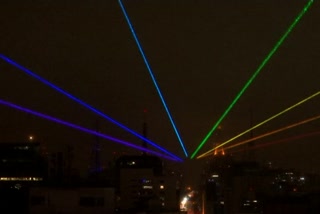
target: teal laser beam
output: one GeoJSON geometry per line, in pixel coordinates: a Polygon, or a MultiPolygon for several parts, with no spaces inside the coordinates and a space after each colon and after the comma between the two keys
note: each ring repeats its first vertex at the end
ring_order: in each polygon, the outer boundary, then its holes
{"type": "Polygon", "coordinates": [[[166,103],[159,86],[158,85],[150,65],[148,61],[141,45],[129,18],[129,17],[121,0],[118,0],[120,6],[124,15],[128,25],[130,29],[134,39],[138,47],[140,53],[146,66],[148,71],[150,75],[154,85],[157,91],[162,103],[164,107],[168,117],[174,130],[183,151],[186,157],[188,157],[188,154],[181,137],[169,110],[168,106],[166,103]]]}

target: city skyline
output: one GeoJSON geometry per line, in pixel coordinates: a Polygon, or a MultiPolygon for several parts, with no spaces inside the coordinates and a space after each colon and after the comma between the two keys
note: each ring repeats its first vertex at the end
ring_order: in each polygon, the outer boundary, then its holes
{"type": "MultiPolygon", "coordinates": [[[[261,3],[253,2],[217,2],[205,1],[196,3],[191,1],[177,2],[165,1],[123,1],[151,66],[188,151],[192,153],[223,112],[308,1],[288,3],[274,1],[261,3]]],[[[4,30],[1,36],[0,52],[119,121],[141,134],[144,120],[143,111],[147,109],[148,138],[181,157],[183,153],[172,128],[127,25],[117,1],[103,2],[97,1],[91,4],[60,3],[48,1],[37,4],[23,3],[18,5],[13,3],[5,3],[1,9],[1,24],[4,30]]],[[[318,62],[320,44],[317,40],[320,36],[318,2],[314,2],[312,6],[268,63],[221,124],[221,130],[211,137],[199,154],[228,139],[318,91],[319,87],[317,70],[320,66],[318,62]]],[[[112,135],[140,145],[141,141],[30,77],[1,60],[0,64],[1,99],[94,129],[97,120],[103,133],[112,135]]],[[[80,153],[89,153],[88,149],[95,138],[1,106],[1,128],[3,132],[0,141],[21,141],[31,134],[51,147],[63,148],[66,143],[72,143],[80,153]],[[82,141],[83,149],[76,143],[82,141]]],[[[317,166],[320,161],[313,158],[320,148],[318,135],[298,141],[270,147],[256,153],[258,159],[274,159],[281,165],[285,165],[319,171],[317,166]]],[[[320,100],[316,98],[307,103],[256,130],[251,134],[256,135],[317,115],[320,100]]],[[[297,129],[266,139],[265,142],[314,131],[319,127],[319,120],[297,129]]],[[[100,140],[107,155],[118,150],[131,151],[114,143],[100,140]]],[[[248,135],[241,139],[248,139],[248,135]]]]}

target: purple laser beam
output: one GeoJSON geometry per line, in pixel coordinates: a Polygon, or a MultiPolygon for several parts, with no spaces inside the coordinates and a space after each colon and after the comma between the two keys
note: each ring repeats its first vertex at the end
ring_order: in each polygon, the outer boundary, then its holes
{"type": "Polygon", "coordinates": [[[31,71],[21,65],[17,63],[5,56],[1,54],[0,53],[0,58],[17,68],[23,71],[34,78],[49,86],[57,91],[61,93],[80,104],[81,105],[92,111],[116,125],[127,131],[133,135],[141,139],[151,145],[155,147],[163,152],[180,161],[182,161],[182,159],[160,146],[153,142],[136,132],[125,126],[119,122],[103,113],[97,109],[93,107],[76,97],[65,91],[47,80],[43,78],[31,71]]]}
{"type": "Polygon", "coordinates": [[[0,100],[0,104],[31,114],[54,122],[85,132],[90,134],[95,135],[100,137],[129,147],[155,155],[161,157],[165,158],[170,160],[177,161],[177,160],[171,157],[145,148],[140,146],[135,145],[125,141],[100,133],[93,130],[88,129],[59,119],[31,110],[17,105],[3,100],[0,100]]]}

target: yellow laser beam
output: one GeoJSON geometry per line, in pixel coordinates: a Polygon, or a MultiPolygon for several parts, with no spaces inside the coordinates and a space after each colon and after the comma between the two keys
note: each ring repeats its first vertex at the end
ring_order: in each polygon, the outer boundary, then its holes
{"type": "Polygon", "coordinates": [[[282,111],[267,119],[257,124],[251,128],[235,136],[219,145],[212,149],[198,156],[197,159],[205,156],[212,152],[216,149],[227,144],[236,139],[251,131],[268,122],[291,110],[300,105],[306,102],[319,95],[320,95],[320,91],[318,91],[310,96],[289,107],[282,111]]]}
{"type": "Polygon", "coordinates": [[[230,146],[224,149],[226,150],[242,145],[255,140],[261,139],[261,138],[269,136],[286,130],[289,129],[305,124],[309,122],[311,122],[315,120],[320,119],[320,115],[313,117],[296,123],[289,125],[273,131],[266,133],[250,139],[246,140],[230,146]]]}

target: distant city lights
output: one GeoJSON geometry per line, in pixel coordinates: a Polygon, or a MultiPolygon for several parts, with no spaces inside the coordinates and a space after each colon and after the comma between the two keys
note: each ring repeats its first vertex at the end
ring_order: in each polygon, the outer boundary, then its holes
{"type": "Polygon", "coordinates": [[[44,178],[38,177],[0,177],[0,181],[42,181],[43,179],[44,178]]]}

